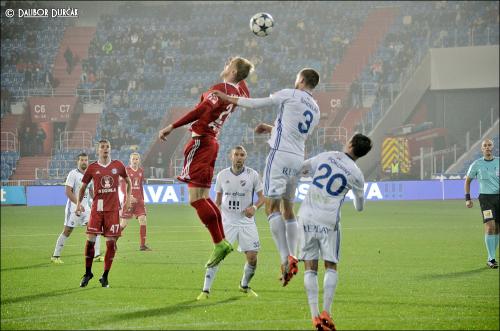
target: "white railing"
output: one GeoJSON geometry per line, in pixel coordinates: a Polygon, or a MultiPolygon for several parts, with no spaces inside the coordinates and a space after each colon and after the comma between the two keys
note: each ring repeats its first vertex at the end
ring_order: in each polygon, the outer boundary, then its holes
{"type": "Polygon", "coordinates": [[[19,149],[18,140],[16,135],[12,132],[6,132],[2,131],[0,134],[1,138],[1,144],[0,142],[1,147],[1,151],[12,151],[17,152],[19,149]]]}
{"type": "Polygon", "coordinates": [[[79,149],[85,150],[89,151],[93,149],[93,138],[90,132],[86,131],[65,131],[61,133],[59,139],[59,145],[61,150],[65,151],[79,149]]]}
{"type": "Polygon", "coordinates": [[[317,129],[316,134],[316,142],[318,146],[320,146],[324,145],[327,140],[327,138],[334,139],[339,141],[345,146],[347,143],[347,129],[344,127],[321,127],[317,129]]]}
{"type": "Polygon", "coordinates": [[[106,94],[104,89],[84,89],[62,88],[33,88],[29,89],[21,89],[13,91],[12,98],[17,99],[24,99],[28,97],[35,96],[72,96],[81,97],[85,100],[89,99],[88,100],[104,102],[106,94]]]}
{"type": "Polygon", "coordinates": [[[67,174],[66,170],[64,169],[56,168],[52,169],[44,168],[35,168],[35,179],[39,180],[42,179],[62,179],[66,178],[67,174]]]}

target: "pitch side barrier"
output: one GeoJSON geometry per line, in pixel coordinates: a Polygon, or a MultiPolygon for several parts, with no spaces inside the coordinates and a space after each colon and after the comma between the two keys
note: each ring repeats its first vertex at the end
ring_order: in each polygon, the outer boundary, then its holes
{"type": "MultiPolygon", "coordinates": [[[[400,181],[369,182],[365,184],[365,199],[371,201],[396,200],[436,200],[463,199],[464,180],[448,180],[400,181]]],[[[64,186],[41,186],[11,187],[1,186],[1,205],[53,206],[64,206],[67,200],[64,190],[64,186]]],[[[174,183],[174,184],[144,185],[144,195],[146,204],[188,204],[188,190],[186,184],[174,183]]],[[[297,189],[295,202],[301,202],[307,193],[310,185],[314,185],[309,181],[300,181],[297,189]]],[[[471,187],[471,193],[473,197],[478,197],[477,181],[473,181],[471,187]]],[[[213,184],[210,192],[211,198],[216,198],[213,184]]],[[[351,191],[346,195],[347,200],[353,200],[353,195],[351,191]]]]}

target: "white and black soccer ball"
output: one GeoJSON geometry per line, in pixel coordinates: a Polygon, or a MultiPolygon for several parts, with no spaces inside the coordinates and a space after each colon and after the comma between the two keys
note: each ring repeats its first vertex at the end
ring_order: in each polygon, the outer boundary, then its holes
{"type": "Polygon", "coordinates": [[[274,21],[272,16],[270,14],[266,13],[258,13],[251,17],[250,22],[250,28],[251,30],[256,36],[263,37],[267,36],[272,30],[274,25],[274,21]]]}

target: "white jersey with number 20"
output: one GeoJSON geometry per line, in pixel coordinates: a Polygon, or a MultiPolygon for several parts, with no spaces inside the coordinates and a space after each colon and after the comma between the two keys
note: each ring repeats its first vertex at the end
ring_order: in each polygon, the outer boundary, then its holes
{"type": "Polygon", "coordinates": [[[342,152],[333,151],[331,152],[325,152],[305,161],[302,174],[312,176],[312,181],[310,185],[309,190],[301,205],[298,216],[304,222],[307,220],[327,225],[332,225],[336,226],[340,220],[340,210],[346,195],[349,190],[353,191],[355,198],[354,203],[357,210],[360,211],[363,209],[364,197],[364,177],[361,171],[353,160],[346,154],[342,152]]]}

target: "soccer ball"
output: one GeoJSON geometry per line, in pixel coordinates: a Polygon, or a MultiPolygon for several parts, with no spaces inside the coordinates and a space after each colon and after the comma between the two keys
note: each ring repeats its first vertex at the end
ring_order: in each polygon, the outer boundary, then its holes
{"type": "Polygon", "coordinates": [[[251,17],[250,22],[250,28],[253,33],[258,36],[261,37],[267,36],[271,32],[274,25],[274,21],[271,15],[267,13],[258,13],[251,17]]]}

